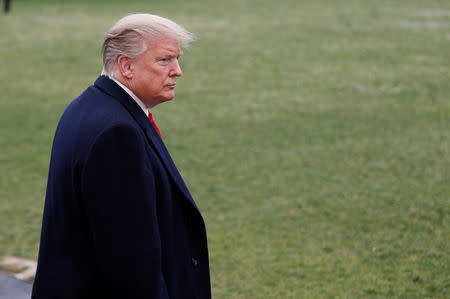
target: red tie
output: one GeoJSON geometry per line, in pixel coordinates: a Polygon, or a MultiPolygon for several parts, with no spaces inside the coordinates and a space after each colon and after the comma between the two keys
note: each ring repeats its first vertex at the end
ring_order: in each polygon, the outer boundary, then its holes
{"type": "Polygon", "coordinates": [[[153,125],[156,130],[160,136],[161,138],[161,134],[158,127],[157,126],[154,120],[152,113],[151,114],[150,110],[148,110],[149,115],[148,116],[150,121],[153,125]]]}

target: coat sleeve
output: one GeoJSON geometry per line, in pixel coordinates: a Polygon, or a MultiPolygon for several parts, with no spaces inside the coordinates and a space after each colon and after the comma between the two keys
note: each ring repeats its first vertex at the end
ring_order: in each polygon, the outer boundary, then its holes
{"type": "Polygon", "coordinates": [[[115,126],[104,131],[98,136],[91,147],[84,164],[81,177],[82,193],[82,200],[91,229],[95,251],[98,275],[101,281],[99,289],[108,298],[168,298],[167,289],[161,267],[161,243],[156,211],[156,198],[154,174],[151,169],[150,164],[146,162],[145,141],[135,127],[127,126],[115,126]]]}

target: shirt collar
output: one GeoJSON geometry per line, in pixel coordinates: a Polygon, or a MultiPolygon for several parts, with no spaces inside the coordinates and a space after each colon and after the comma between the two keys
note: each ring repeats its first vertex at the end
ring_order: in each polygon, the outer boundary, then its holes
{"type": "Polygon", "coordinates": [[[116,83],[130,95],[133,99],[141,108],[146,115],[148,117],[149,117],[149,113],[148,109],[144,103],[128,88],[117,80],[111,76],[107,76],[116,83]]]}

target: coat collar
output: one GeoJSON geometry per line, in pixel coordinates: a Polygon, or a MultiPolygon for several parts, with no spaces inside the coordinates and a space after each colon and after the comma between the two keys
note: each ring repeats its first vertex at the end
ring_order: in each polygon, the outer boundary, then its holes
{"type": "Polygon", "coordinates": [[[126,109],[132,116],[143,130],[150,144],[157,153],[160,159],[165,166],[168,172],[178,188],[184,195],[194,206],[197,210],[197,207],[191,195],[173,161],[168,151],[156,130],[140,107],[130,96],[127,92],[107,76],[102,75],[97,78],[94,85],[106,93],[110,95],[125,107],[126,109]]]}

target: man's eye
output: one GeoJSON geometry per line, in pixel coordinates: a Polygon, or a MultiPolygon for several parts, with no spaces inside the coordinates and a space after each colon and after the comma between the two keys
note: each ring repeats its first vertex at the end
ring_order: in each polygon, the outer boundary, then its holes
{"type": "Polygon", "coordinates": [[[158,61],[162,64],[168,64],[169,62],[169,58],[162,58],[158,61]]]}

